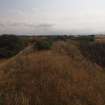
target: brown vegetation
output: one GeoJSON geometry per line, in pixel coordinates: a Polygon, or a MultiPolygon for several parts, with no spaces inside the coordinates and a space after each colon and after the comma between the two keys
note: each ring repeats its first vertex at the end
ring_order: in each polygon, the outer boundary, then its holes
{"type": "Polygon", "coordinates": [[[53,45],[52,49],[44,51],[32,51],[32,48],[31,48],[27,50],[31,50],[29,54],[24,52],[19,54],[15,57],[10,59],[10,60],[0,67],[0,104],[3,105],[105,105],[105,71],[100,68],[99,68],[93,63],[83,57],[77,46],[78,43],[71,42],[67,41],[69,42],[57,42],[53,45]]]}
{"type": "Polygon", "coordinates": [[[103,35],[97,35],[99,36],[95,36],[95,38],[96,42],[101,43],[105,43],[105,36],[103,35]]]}
{"type": "Polygon", "coordinates": [[[85,56],[84,57],[88,59],[94,63],[95,63],[102,67],[105,67],[105,43],[102,43],[94,42],[92,43],[82,43],[80,46],[81,53],[85,56]]]}

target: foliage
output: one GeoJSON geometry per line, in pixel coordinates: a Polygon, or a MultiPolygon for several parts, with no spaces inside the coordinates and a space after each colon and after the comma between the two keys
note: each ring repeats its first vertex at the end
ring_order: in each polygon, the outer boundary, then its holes
{"type": "Polygon", "coordinates": [[[37,48],[39,50],[46,50],[51,49],[52,45],[52,41],[48,40],[43,39],[45,40],[36,41],[35,45],[34,43],[34,48],[37,48]]]}
{"type": "Polygon", "coordinates": [[[81,42],[91,42],[92,40],[92,43],[95,39],[95,36],[93,35],[89,35],[85,36],[80,36],[75,39],[78,40],[81,42]]]}
{"type": "Polygon", "coordinates": [[[0,105],[4,105],[4,95],[1,94],[0,97],[0,105]]]}
{"type": "Polygon", "coordinates": [[[12,35],[4,35],[0,36],[0,57],[6,57],[7,58],[12,56],[16,54],[23,48],[23,44],[21,40],[18,36],[12,35]]]}
{"type": "Polygon", "coordinates": [[[91,61],[96,63],[103,67],[105,67],[105,44],[103,43],[84,43],[86,44],[81,44],[80,47],[80,49],[83,55],[91,60],[91,61]]]}

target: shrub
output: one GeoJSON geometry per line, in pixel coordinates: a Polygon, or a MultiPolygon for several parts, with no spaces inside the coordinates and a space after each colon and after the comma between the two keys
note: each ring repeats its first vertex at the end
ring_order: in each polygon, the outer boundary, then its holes
{"type": "Polygon", "coordinates": [[[21,50],[23,49],[23,44],[21,40],[18,36],[12,35],[3,35],[1,36],[0,37],[0,57],[6,57],[7,58],[12,56],[16,54],[21,50]]]}
{"type": "Polygon", "coordinates": [[[34,45],[34,49],[35,48],[39,50],[46,50],[51,49],[52,45],[52,41],[46,40],[39,40],[41,41],[37,41],[34,45]]]}
{"type": "Polygon", "coordinates": [[[0,105],[4,105],[4,95],[2,94],[0,94],[0,105]]]}
{"type": "Polygon", "coordinates": [[[103,43],[87,43],[83,44],[80,44],[80,50],[85,57],[86,57],[93,62],[103,67],[105,67],[105,44],[103,43]]]}
{"type": "Polygon", "coordinates": [[[95,40],[95,36],[93,35],[89,35],[85,36],[80,36],[75,39],[79,40],[81,42],[87,42],[85,43],[90,42],[96,41],[95,40]]]}

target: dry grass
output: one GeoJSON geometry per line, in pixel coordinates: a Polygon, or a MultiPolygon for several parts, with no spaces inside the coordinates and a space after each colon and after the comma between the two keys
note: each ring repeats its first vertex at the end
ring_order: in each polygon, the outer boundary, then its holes
{"type": "Polygon", "coordinates": [[[0,64],[1,64],[7,61],[7,59],[0,59],[0,64]]]}
{"type": "Polygon", "coordinates": [[[96,37],[95,41],[99,43],[105,43],[105,36],[96,36],[96,37]]]}
{"type": "Polygon", "coordinates": [[[91,63],[91,62],[86,60],[81,54],[79,50],[76,46],[76,44],[68,42],[67,43],[61,42],[57,42],[50,51],[36,51],[29,54],[20,54],[13,58],[9,60],[6,64],[1,67],[0,68],[0,87],[1,99],[4,100],[1,105],[105,105],[105,73],[102,69],[97,67],[96,65],[91,63]]]}

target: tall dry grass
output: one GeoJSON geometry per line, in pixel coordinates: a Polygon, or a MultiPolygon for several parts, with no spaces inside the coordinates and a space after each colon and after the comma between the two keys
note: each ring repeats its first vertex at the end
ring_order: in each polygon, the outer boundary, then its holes
{"type": "Polygon", "coordinates": [[[3,75],[0,75],[0,88],[1,98],[3,101],[1,105],[104,105],[105,103],[105,72],[94,64],[84,58],[81,54],[76,44],[68,42],[58,42],[56,43],[55,43],[52,49],[47,51],[38,51],[32,52],[28,54],[20,54],[13,58],[8,61],[4,66],[0,67],[0,73],[3,75]]]}

